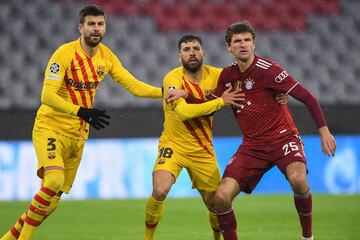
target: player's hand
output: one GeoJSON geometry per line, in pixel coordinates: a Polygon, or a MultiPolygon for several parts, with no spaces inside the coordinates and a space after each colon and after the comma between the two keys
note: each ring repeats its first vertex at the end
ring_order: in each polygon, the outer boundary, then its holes
{"type": "Polygon", "coordinates": [[[181,89],[169,89],[166,93],[165,95],[165,99],[167,103],[171,104],[175,102],[178,99],[182,97],[182,98],[186,99],[188,97],[188,93],[185,90],[181,89]]]}
{"type": "Polygon", "coordinates": [[[99,130],[105,128],[105,125],[109,125],[110,123],[105,119],[109,119],[111,118],[109,115],[105,114],[105,110],[101,110],[95,109],[96,108],[91,109],[80,107],[79,112],[78,110],[77,116],[81,118],[92,126],[96,129],[99,130]]]}
{"type": "Polygon", "coordinates": [[[322,150],[326,155],[330,157],[335,155],[336,148],[336,144],[335,140],[333,136],[330,132],[327,126],[326,126],[319,128],[319,134],[320,132],[322,150]]]}
{"type": "Polygon", "coordinates": [[[242,105],[238,103],[245,101],[245,94],[240,91],[242,90],[238,89],[232,90],[232,87],[230,87],[225,91],[224,91],[221,97],[224,101],[224,104],[227,105],[232,105],[232,106],[240,108],[241,106],[242,105]]]}
{"type": "Polygon", "coordinates": [[[276,102],[279,104],[287,104],[288,102],[288,95],[286,94],[280,93],[282,94],[277,94],[276,97],[276,102]]]}

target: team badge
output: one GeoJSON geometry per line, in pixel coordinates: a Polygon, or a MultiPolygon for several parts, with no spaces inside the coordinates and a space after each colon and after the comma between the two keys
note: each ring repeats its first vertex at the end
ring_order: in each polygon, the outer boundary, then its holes
{"type": "Polygon", "coordinates": [[[57,63],[52,63],[50,66],[50,72],[55,74],[59,72],[60,70],[60,65],[57,63]]]}
{"type": "Polygon", "coordinates": [[[102,76],[103,75],[105,71],[105,67],[103,66],[97,66],[96,72],[98,76],[102,76]]]}
{"type": "Polygon", "coordinates": [[[176,87],[171,85],[172,86],[168,86],[169,91],[171,89],[176,89],[176,87]]]}
{"type": "Polygon", "coordinates": [[[166,161],[166,159],[162,158],[161,157],[158,161],[159,166],[160,165],[165,163],[166,161]]]}
{"type": "Polygon", "coordinates": [[[54,159],[56,156],[55,152],[48,152],[48,159],[54,159]]]}
{"type": "Polygon", "coordinates": [[[245,80],[245,87],[248,91],[249,90],[253,89],[255,83],[254,82],[251,78],[249,78],[245,80]]]}

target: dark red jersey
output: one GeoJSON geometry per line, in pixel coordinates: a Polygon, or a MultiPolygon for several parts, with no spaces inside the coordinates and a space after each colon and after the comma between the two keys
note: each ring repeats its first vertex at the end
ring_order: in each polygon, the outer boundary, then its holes
{"type": "Polygon", "coordinates": [[[236,63],[225,68],[222,72],[218,81],[218,85],[213,94],[216,97],[221,97],[222,93],[231,85],[234,88],[241,88],[245,95],[245,100],[241,107],[233,109],[237,122],[241,129],[243,134],[243,145],[261,145],[276,142],[290,135],[299,134],[290,113],[287,105],[281,105],[277,103],[275,98],[278,93],[289,93],[299,82],[292,77],[280,66],[274,61],[255,56],[254,60],[250,67],[245,72],[241,72],[236,63]]]}

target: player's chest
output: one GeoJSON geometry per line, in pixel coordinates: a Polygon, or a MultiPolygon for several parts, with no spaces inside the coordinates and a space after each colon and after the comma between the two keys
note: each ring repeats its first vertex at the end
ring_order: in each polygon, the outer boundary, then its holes
{"type": "Polygon", "coordinates": [[[192,83],[194,82],[189,83],[189,81],[185,80],[182,85],[184,86],[183,88],[190,94],[191,94],[196,97],[201,99],[205,98],[213,93],[217,85],[217,79],[209,77],[210,78],[204,78],[198,83],[192,83]]]}
{"type": "Polygon", "coordinates": [[[76,90],[95,90],[103,79],[107,72],[107,66],[105,61],[101,59],[94,60],[86,58],[77,58],[72,60],[68,69],[67,70],[67,79],[64,83],[69,87],[71,87],[76,90]]]}

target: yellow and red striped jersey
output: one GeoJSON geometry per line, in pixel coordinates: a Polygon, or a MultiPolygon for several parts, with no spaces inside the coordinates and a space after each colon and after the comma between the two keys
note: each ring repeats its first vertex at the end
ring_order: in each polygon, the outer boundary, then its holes
{"type": "MultiPolygon", "coordinates": [[[[163,106],[165,120],[164,121],[164,129],[160,138],[160,142],[167,143],[171,142],[173,147],[177,150],[187,154],[187,155],[198,156],[215,155],[212,142],[212,115],[202,116],[182,121],[178,114],[173,110],[173,106],[167,104],[164,99],[163,106]]],[[[166,92],[170,88],[183,89],[190,94],[199,99],[206,100],[206,96],[210,95],[216,87],[218,79],[222,69],[206,65],[203,65],[202,79],[198,84],[191,81],[185,74],[183,66],[174,69],[165,76],[163,86],[166,92]]]]}
{"type": "Polygon", "coordinates": [[[161,88],[154,87],[138,80],[123,67],[119,59],[105,45],[100,43],[98,50],[94,57],[90,58],[86,54],[82,49],[80,43],[80,39],[64,44],[55,51],[48,63],[45,73],[44,82],[41,99],[42,103],[38,111],[35,123],[36,127],[45,128],[49,128],[71,138],[88,139],[89,124],[76,116],[80,107],[91,108],[94,103],[94,99],[99,85],[107,73],[118,83],[128,91],[136,96],[155,98],[162,98],[161,88]]]}

